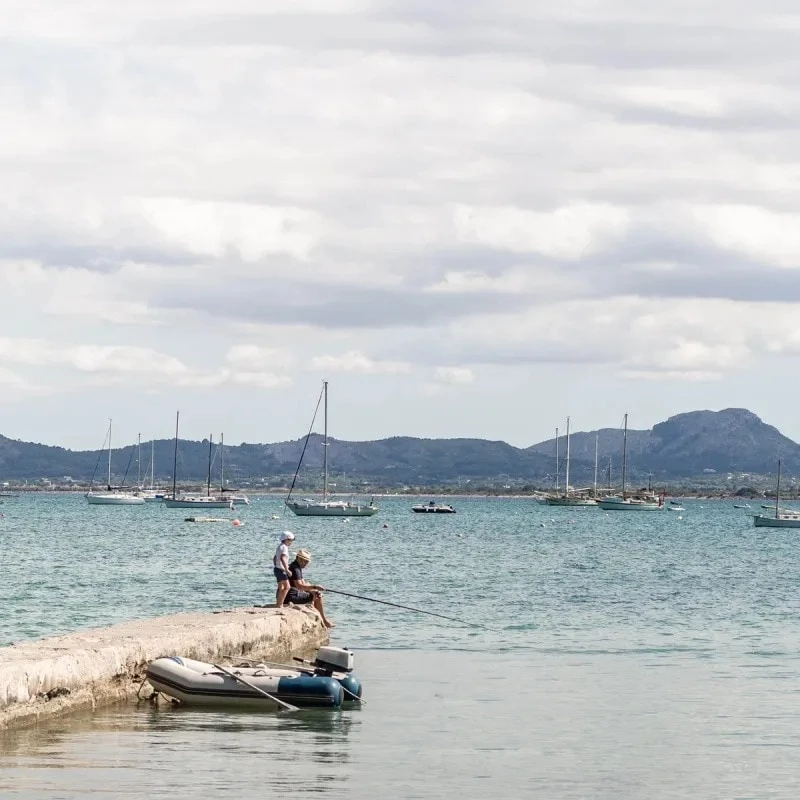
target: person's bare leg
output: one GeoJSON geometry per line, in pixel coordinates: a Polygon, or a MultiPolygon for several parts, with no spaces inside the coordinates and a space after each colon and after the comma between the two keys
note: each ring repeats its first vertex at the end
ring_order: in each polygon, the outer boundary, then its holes
{"type": "Polygon", "coordinates": [[[283,607],[284,600],[289,591],[290,585],[289,581],[282,581],[278,583],[276,591],[276,606],[279,608],[283,607]]]}
{"type": "Polygon", "coordinates": [[[318,611],[322,619],[323,623],[327,628],[332,628],[336,626],[328,620],[325,614],[321,594],[315,592],[314,596],[313,603],[314,608],[318,611]]]}

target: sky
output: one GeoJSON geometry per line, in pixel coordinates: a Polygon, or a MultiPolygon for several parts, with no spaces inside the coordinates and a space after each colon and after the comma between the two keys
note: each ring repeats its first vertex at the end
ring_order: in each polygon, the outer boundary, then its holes
{"type": "Polygon", "coordinates": [[[665,0],[659,4],[628,0],[194,0],[29,0],[0,2],[0,435],[76,449],[99,449],[112,417],[115,445],[171,436],[180,409],[182,438],[224,434],[226,443],[283,441],[306,433],[323,379],[330,381],[329,432],[338,439],[365,440],[395,435],[488,438],[526,446],[550,437],[569,414],[573,431],[619,426],[626,412],[631,428],[648,428],[671,415],[696,409],[747,408],[800,441],[796,404],[800,342],[800,61],[796,58],[800,13],[789,0],[665,0]]]}

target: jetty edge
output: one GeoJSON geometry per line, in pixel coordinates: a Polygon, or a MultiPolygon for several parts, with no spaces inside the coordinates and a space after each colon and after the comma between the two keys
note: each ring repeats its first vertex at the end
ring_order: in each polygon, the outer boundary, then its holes
{"type": "Polygon", "coordinates": [[[156,618],[130,621],[104,628],[85,629],[66,635],[20,642],[0,649],[0,731],[80,709],[94,708],[134,697],[144,679],[147,663],[163,656],[178,655],[209,662],[222,660],[229,656],[245,656],[274,661],[287,661],[296,655],[305,657],[329,641],[329,634],[317,613],[309,608],[294,606],[280,609],[248,607],[216,611],[179,613],[156,618]]]}

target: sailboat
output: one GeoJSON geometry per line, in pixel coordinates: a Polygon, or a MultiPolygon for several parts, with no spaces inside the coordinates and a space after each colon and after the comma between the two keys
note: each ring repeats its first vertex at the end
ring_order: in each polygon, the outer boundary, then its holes
{"type": "Polygon", "coordinates": [[[550,506],[587,507],[596,507],[596,501],[592,498],[570,493],[569,475],[570,471],[570,418],[567,416],[566,431],[566,465],[564,494],[560,495],[556,494],[545,497],[545,503],[550,506]]]}
{"type": "Polygon", "coordinates": [[[237,494],[232,490],[225,487],[224,470],[224,434],[221,433],[219,449],[220,455],[220,495],[222,499],[226,499],[236,505],[250,505],[250,500],[245,494],[237,494]],[[234,492],[226,497],[226,492],[234,492]]]}
{"type": "Polygon", "coordinates": [[[168,508],[201,508],[214,509],[233,508],[233,504],[230,500],[217,498],[211,495],[211,464],[213,445],[213,434],[209,438],[209,448],[207,482],[207,495],[185,495],[177,496],[177,487],[176,482],[179,416],[179,411],[176,417],[172,495],[163,499],[164,505],[168,508]]]}
{"type": "Polygon", "coordinates": [[[137,494],[145,500],[145,502],[161,502],[164,498],[164,493],[160,491],[156,491],[154,484],[154,440],[151,440],[150,476],[149,489],[145,490],[140,490],[137,494]]]}
{"type": "Polygon", "coordinates": [[[776,494],[774,517],[763,515],[754,515],[754,527],[760,527],[787,528],[800,528],[800,513],[780,509],[780,489],[781,467],[781,461],[779,458],[778,463],[776,494]]]}
{"type": "MultiPolygon", "coordinates": [[[[322,500],[305,499],[292,501],[291,497],[294,486],[294,481],[285,502],[288,508],[295,514],[299,516],[341,517],[369,517],[378,512],[379,508],[371,501],[367,504],[338,500],[331,500],[329,494],[328,467],[328,382],[323,380],[324,412],[323,466],[324,477],[322,500]]],[[[295,475],[295,482],[299,472],[302,461],[302,453],[295,475]]]]}
{"type": "Polygon", "coordinates": [[[623,439],[622,478],[622,491],[621,496],[607,497],[596,501],[600,508],[604,510],[636,510],[640,511],[661,509],[664,505],[659,498],[649,493],[636,495],[629,497],[626,491],[627,445],[627,430],[628,416],[627,412],[624,416],[623,439]]]}
{"type": "Polygon", "coordinates": [[[87,492],[85,496],[88,504],[93,505],[143,505],[145,501],[141,498],[130,492],[125,492],[118,489],[114,489],[111,485],[111,443],[112,421],[110,418],[107,437],[108,443],[107,489],[105,492],[87,492]]]}

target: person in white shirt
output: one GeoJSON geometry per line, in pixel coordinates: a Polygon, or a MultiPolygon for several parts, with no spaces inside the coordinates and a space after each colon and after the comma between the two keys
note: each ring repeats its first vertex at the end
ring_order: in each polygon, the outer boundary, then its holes
{"type": "Polygon", "coordinates": [[[286,531],[281,535],[280,540],[273,559],[273,570],[277,582],[276,595],[276,606],[279,608],[283,607],[284,600],[290,588],[289,552],[288,543],[294,541],[295,537],[291,531],[286,531]]]}

